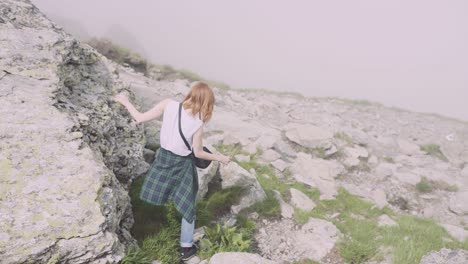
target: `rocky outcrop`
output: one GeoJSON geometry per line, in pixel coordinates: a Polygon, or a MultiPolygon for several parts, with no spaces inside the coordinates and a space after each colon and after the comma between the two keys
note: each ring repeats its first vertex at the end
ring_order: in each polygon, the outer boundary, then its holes
{"type": "Polygon", "coordinates": [[[0,258],[3,263],[45,263],[49,262],[96,263],[114,263],[122,258],[128,245],[136,243],[129,232],[133,222],[130,203],[126,188],[133,177],[140,175],[145,171],[145,163],[142,159],[143,134],[140,129],[128,125],[128,116],[123,116],[121,110],[111,103],[110,96],[123,88],[114,69],[106,59],[87,46],[79,43],[46,18],[28,1],[5,0],[0,3],[2,41],[0,43],[0,135],[1,142],[0,161],[0,223],[0,258]]]}

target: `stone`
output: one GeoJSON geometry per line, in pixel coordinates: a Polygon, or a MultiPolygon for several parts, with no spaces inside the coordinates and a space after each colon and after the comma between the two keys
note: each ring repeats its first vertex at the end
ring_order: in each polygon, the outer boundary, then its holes
{"type": "Polygon", "coordinates": [[[212,256],[209,261],[209,264],[278,264],[278,262],[276,262],[263,258],[260,256],[256,254],[240,252],[221,252],[223,253],[218,253],[212,256]]]}
{"type": "Polygon", "coordinates": [[[398,179],[400,182],[408,184],[415,186],[417,184],[421,181],[421,176],[418,175],[410,172],[396,172],[394,175],[396,179],[398,179]]]}
{"type": "Polygon", "coordinates": [[[466,166],[462,169],[461,174],[461,176],[467,178],[468,178],[468,166],[466,166]]]}
{"type": "Polygon", "coordinates": [[[219,162],[214,161],[205,169],[197,168],[198,179],[199,187],[197,194],[197,200],[200,200],[205,197],[205,196],[208,191],[208,186],[209,184],[213,179],[215,177],[219,167],[219,162]]]}
{"type": "Polygon", "coordinates": [[[309,154],[299,153],[298,154],[296,159],[290,168],[292,174],[296,181],[303,183],[312,187],[317,187],[321,192],[320,199],[334,199],[337,194],[337,189],[335,181],[335,177],[339,174],[344,171],[343,166],[335,161],[332,161],[320,159],[313,159],[309,154]]]}
{"type": "Polygon", "coordinates": [[[449,209],[456,214],[461,216],[466,215],[468,215],[468,191],[463,191],[465,192],[458,192],[456,193],[450,198],[449,203],[449,209]]]}
{"type": "Polygon", "coordinates": [[[264,151],[261,156],[260,159],[263,161],[268,162],[272,162],[280,158],[282,156],[275,151],[271,149],[267,149],[269,150],[264,151]]]}
{"type": "Polygon", "coordinates": [[[373,202],[377,205],[377,207],[381,209],[385,207],[388,203],[386,198],[386,194],[384,190],[379,188],[380,189],[376,189],[371,192],[371,198],[373,202]]]}
{"type": "Polygon", "coordinates": [[[287,139],[297,144],[307,148],[314,148],[318,146],[323,142],[331,140],[333,136],[331,132],[319,127],[311,125],[295,124],[290,124],[287,128],[285,135],[287,139]]]}
{"type": "Polygon", "coordinates": [[[343,160],[343,164],[348,167],[358,166],[360,162],[360,158],[366,158],[368,157],[368,153],[366,149],[362,147],[358,146],[354,146],[354,147],[344,147],[345,159],[343,160]]]}
{"type": "Polygon", "coordinates": [[[239,155],[235,155],[234,157],[237,161],[242,162],[249,162],[250,160],[250,156],[246,155],[238,154],[239,155]]]}
{"type": "Polygon", "coordinates": [[[278,141],[274,144],[273,149],[282,154],[291,157],[296,157],[297,154],[295,150],[287,143],[282,140],[281,140],[279,141],[278,141]]]}
{"type": "Polygon", "coordinates": [[[402,139],[397,139],[397,142],[400,152],[406,155],[410,155],[408,156],[414,155],[420,153],[420,148],[418,145],[406,140],[402,139]]]}
{"type": "Polygon", "coordinates": [[[255,237],[262,255],[275,260],[281,263],[289,263],[299,259],[309,259],[319,261],[331,252],[341,235],[338,229],[331,223],[321,219],[311,218],[301,227],[297,227],[291,219],[285,219],[280,222],[274,222],[265,224],[263,232],[258,232],[255,237]]]}
{"type": "Polygon", "coordinates": [[[247,190],[246,194],[241,198],[239,204],[233,205],[231,209],[233,213],[238,213],[243,209],[248,207],[256,202],[263,200],[266,196],[265,192],[257,180],[256,177],[234,162],[231,162],[227,165],[220,165],[219,171],[221,179],[221,185],[223,189],[230,188],[228,187],[238,186],[246,188],[247,190]]]}
{"type": "Polygon", "coordinates": [[[468,263],[468,252],[467,250],[457,249],[451,249],[443,248],[439,251],[432,251],[421,258],[420,264],[464,264],[468,263]]]}
{"type": "Polygon", "coordinates": [[[260,147],[261,148],[266,150],[269,149],[273,148],[274,144],[278,141],[278,136],[274,135],[270,135],[266,134],[268,135],[263,135],[261,136],[255,141],[254,142],[255,145],[260,147]]]}
{"type": "Polygon", "coordinates": [[[295,207],[305,211],[309,211],[315,208],[316,204],[306,195],[300,191],[294,188],[292,188],[288,191],[290,191],[291,199],[291,204],[295,207]]]}
{"type": "Polygon", "coordinates": [[[398,226],[398,223],[396,222],[391,218],[387,215],[386,216],[385,214],[378,217],[378,226],[398,226]]]}
{"type": "Polygon", "coordinates": [[[464,242],[467,238],[468,240],[468,231],[461,227],[455,225],[449,224],[441,224],[441,225],[449,234],[460,242],[464,242]]]}
{"type": "Polygon", "coordinates": [[[142,130],[129,124],[127,115],[109,99],[124,87],[116,75],[111,62],[87,45],[80,43],[41,13],[30,1],[17,1],[5,0],[0,2],[2,15],[0,50],[0,147],[0,249],[0,263],[117,263],[121,261],[128,247],[137,243],[129,233],[134,221],[127,189],[132,181],[143,174],[149,168],[143,157],[144,134],[142,130]]]}
{"type": "Polygon", "coordinates": [[[287,168],[289,167],[289,164],[284,161],[280,159],[278,159],[274,161],[271,164],[272,166],[281,172],[282,172],[287,168]]]}
{"type": "Polygon", "coordinates": [[[281,216],[284,218],[292,218],[292,217],[294,214],[294,208],[283,200],[280,193],[279,192],[275,190],[274,192],[276,198],[280,204],[281,212],[281,216]]]}
{"type": "Polygon", "coordinates": [[[156,153],[153,151],[149,149],[145,149],[147,148],[143,149],[143,156],[145,160],[148,164],[152,164],[155,159],[155,157],[156,153]]]}

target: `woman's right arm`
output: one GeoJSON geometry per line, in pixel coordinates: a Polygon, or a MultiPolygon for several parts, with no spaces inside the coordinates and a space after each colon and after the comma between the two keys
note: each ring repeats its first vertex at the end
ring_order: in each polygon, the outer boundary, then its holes
{"type": "Polygon", "coordinates": [[[157,118],[162,115],[167,104],[170,100],[171,99],[165,99],[163,100],[157,104],[151,109],[143,113],[139,112],[130,102],[127,97],[121,94],[120,94],[118,95],[117,95],[113,98],[115,101],[120,103],[125,106],[135,121],[136,124],[142,123],[157,118]]]}
{"type": "Polygon", "coordinates": [[[199,158],[207,160],[219,161],[223,163],[224,164],[226,164],[230,162],[230,157],[225,155],[208,153],[203,150],[203,145],[202,141],[203,137],[203,124],[198,131],[194,134],[193,139],[193,150],[196,157],[199,158]]]}

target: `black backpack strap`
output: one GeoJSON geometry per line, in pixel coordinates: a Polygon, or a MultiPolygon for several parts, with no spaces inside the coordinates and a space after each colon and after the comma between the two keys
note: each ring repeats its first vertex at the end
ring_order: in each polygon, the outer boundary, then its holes
{"type": "Polygon", "coordinates": [[[183,140],[189,151],[192,151],[188,142],[184,136],[182,132],[181,125],[181,115],[182,107],[182,103],[180,103],[179,106],[179,110],[178,115],[179,113],[178,120],[178,124],[180,136],[181,136],[183,140]]]}

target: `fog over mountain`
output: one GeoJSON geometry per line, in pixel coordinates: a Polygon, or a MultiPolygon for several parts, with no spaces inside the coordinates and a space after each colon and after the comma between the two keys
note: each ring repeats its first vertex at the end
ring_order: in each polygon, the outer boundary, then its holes
{"type": "Polygon", "coordinates": [[[468,2],[461,0],[440,1],[432,0],[402,1],[308,1],[304,0],[290,1],[217,1],[213,0],[193,1],[92,1],[32,0],[36,5],[50,17],[81,38],[88,36],[109,37],[118,43],[141,53],[153,62],[191,70],[207,78],[220,80],[236,88],[257,88],[299,92],[309,96],[332,96],[377,101],[389,106],[394,106],[420,112],[432,112],[468,121],[468,109],[465,104],[468,93],[468,2]]]}

